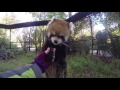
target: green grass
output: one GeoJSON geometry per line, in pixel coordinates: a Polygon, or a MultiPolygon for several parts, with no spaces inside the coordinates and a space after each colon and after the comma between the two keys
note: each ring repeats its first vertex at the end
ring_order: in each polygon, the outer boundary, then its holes
{"type": "Polygon", "coordinates": [[[103,62],[100,60],[96,59],[96,60],[91,58],[90,56],[80,57],[82,56],[77,55],[75,56],[69,56],[67,57],[68,63],[68,68],[67,66],[68,70],[68,77],[71,78],[120,78],[120,60],[116,60],[118,59],[112,61],[112,63],[108,64],[103,62]]]}
{"type": "Polygon", "coordinates": [[[26,54],[22,53],[24,54],[20,55],[16,56],[15,59],[6,60],[4,61],[0,61],[0,72],[3,72],[7,70],[13,69],[19,67],[25,66],[26,64],[30,64],[32,62],[36,55],[34,54],[36,53],[30,52],[26,54]]]}
{"type": "MultiPolygon", "coordinates": [[[[103,61],[97,59],[93,59],[89,56],[84,56],[84,57],[77,55],[73,55],[75,56],[67,56],[67,77],[70,78],[120,78],[120,60],[118,59],[111,61],[113,62],[109,64],[102,62],[103,61]]],[[[4,61],[0,61],[0,72],[2,72],[12,69],[19,67],[25,66],[27,64],[31,63],[36,56],[37,55],[33,52],[28,52],[30,53],[20,55],[15,58],[17,59],[12,59],[4,61]]]]}

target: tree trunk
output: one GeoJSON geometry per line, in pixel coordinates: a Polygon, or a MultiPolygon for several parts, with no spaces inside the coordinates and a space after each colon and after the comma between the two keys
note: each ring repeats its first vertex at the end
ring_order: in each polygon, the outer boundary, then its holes
{"type": "Polygon", "coordinates": [[[93,30],[91,17],[89,16],[90,23],[91,33],[91,37],[92,49],[92,56],[93,54],[93,30]]]}
{"type": "Polygon", "coordinates": [[[59,68],[57,63],[52,63],[54,64],[50,66],[45,72],[47,78],[66,78],[67,74],[67,69],[68,68],[64,69],[59,68]]]}

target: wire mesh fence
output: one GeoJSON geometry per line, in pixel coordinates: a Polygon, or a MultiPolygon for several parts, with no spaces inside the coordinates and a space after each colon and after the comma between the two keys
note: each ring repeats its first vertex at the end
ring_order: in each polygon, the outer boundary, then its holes
{"type": "MultiPolygon", "coordinates": [[[[68,54],[73,54],[78,53],[81,55],[86,55],[90,54],[95,55],[99,55],[102,53],[104,56],[104,52],[107,52],[108,55],[108,53],[111,54],[107,56],[109,56],[111,55],[118,58],[120,57],[119,51],[120,49],[120,40],[119,35],[117,36],[113,35],[108,32],[104,31],[106,30],[100,32],[98,27],[95,31],[94,24],[95,21],[93,20],[94,16],[99,15],[97,14],[91,14],[93,15],[89,15],[81,19],[74,23],[75,25],[75,32],[73,36],[71,36],[69,42],[66,43],[71,47],[69,48],[68,49],[68,54]]],[[[45,43],[46,35],[47,26],[45,25],[43,26],[35,26],[19,28],[11,29],[0,29],[0,51],[1,53],[6,50],[12,50],[23,51],[26,53],[29,51],[35,51],[36,53],[40,51],[42,47],[43,44],[45,43]]]]}

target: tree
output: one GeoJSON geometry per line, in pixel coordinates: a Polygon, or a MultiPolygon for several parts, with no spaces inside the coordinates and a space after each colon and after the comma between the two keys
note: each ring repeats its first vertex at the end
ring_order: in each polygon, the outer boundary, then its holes
{"type": "MultiPolygon", "coordinates": [[[[10,24],[17,23],[17,21],[16,17],[13,12],[9,13],[11,12],[6,12],[4,17],[2,18],[1,23],[4,24],[10,24]]],[[[10,35],[9,37],[10,33],[9,35],[7,34],[11,32],[10,31],[6,29],[0,29],[0,34],[1,38],[6,39],[10,41],[10,35]]],[[[16,31],[11,31],[12,34],[16,33],[14,32],[16,31]]]]}
{"type": "Polygon", "coordinates": [[[21,45],[24,51],[27,52],[29,47],[30,50],[30,46],[33,41],[32,40],[31,34],[32,34],[31,28],[23,28],[22,31],[22,35],[19,35],[17,38],[21,45]]]}
{"type": "MultiPolygon", "coordinates": [[[[13,55],[14,51],[10,49],[9,51],[10,45],[12,46],[10,47],[14,47],[15,49],[16,45],[12,44],[11,45],[10,36],[7,34],[11,32],[10,31],[6,29],[0,29],[0,59],[13,58],[14,57],[14,53],[13,55]]],[[[6,13],[4,17],[2,18],[1,23],[4,24],[11,24],[16,23],[16,15],[15,17],[14,13],[8,13],[10,14],[6,13]]],[[[13,31],[10,33],[15,33],[13,31]]]]}
{"type": "MultiPolygon", "coordinates": [[[[15,12],[6,12],[4,17],[2,18],[1,23],[4,24],[9,24],[7,25],[12,24],[18,23],[18,21],[15,14],[13,13],[15,12]]],[[[10,35],[10,32],[10,31],[6,29],[1,29],[4,31],[5,37],[6,38],[10,39],[10,36],[9,37],[8,34],[10,35]]],[[[16,31],[15,30],[11,30],[11,34],[15,34],[16,31]]]]}
{"type": "Polygon", "coordinates": [[[48,20],[52,18],[53,16],[60,19],[66,19],[67,14],[66,16],[65,12],[30,12],[35,20],[40,20],[38,21],[44,20],[48,20]]]}
{"type": "Polygon", "coordinates": [[[97,21],[97,23],[101,23],[105,28],[104,32],[107,33],[109,37],[107,39],[109,38],[111,42],[108,44],[110,44],[108,48],[109,48],[109,51],[110,49],[112,53],[115,57],[120,58],[120,53],[119,55],[120,49],[120,43],[119,45],[120,41],[118,36],[120,36],[120,27],[119,29],[120,25],[120,12],[106,12],[102,13],[104,12],[100,13],[95,16],[94,16],[93,20],[94,19],[93,21],[97,21]]]}

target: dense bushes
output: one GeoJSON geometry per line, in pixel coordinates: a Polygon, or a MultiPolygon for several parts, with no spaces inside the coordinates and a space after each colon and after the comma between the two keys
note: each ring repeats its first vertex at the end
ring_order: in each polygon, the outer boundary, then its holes
{"type": "Polygon", "coordinates": [[[16,45],[12,44],[11,43],[11,47],[14,49],[10,49],[10,43],[9,39],[5,39],[3,36],[1,39],[0,37],[0,60],[4,60],[12,58],[14,58],[17,53],[15,49],[16,47],[16,45]]]}
{"type": "Polygon", "coordinates": [[[90,51],[90,45],[91,47],[90,42],[90,41],[88,37],[84,37],[79,40],[73,40],[69,41],[72,43],[70,44],[71,50],[71,54],[75,54],[78,53],[80,55],[88,55],[90,51]]]}
{"type": "Polygon", "coordinates": [[[115,38],[111,38],[111,51],[115,58],[120,58],[120,37],[113,37],[115,38]]]}

